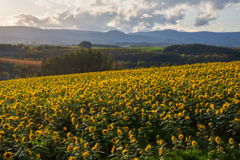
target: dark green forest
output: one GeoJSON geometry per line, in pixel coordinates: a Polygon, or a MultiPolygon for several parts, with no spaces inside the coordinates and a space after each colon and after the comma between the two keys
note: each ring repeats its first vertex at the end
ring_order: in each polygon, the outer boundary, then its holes
{"type": "Polygon", "coordinates": [[[180,53],[178,54],[193,55],[199,55],[204,54],[209,55],[213,54],[224,55],[233,55],[237,58],[240,58],[240,49],[236,49],[224,47],[220,47],[216,46],[201,44],[190,44],[184,45],[184,44],[182,45],[173,45],[166,47],[162,50],[162,53],[175,52],[180,53]]]}
{"type": "Polygon", "coordinates": [[[26,46],[22,44],[15,45],[9,44],[0,44],[0,51],[20,51],[25,49],[25,50],[28,48],[25,48],[26,46]]]}
{"type": "Polygon", "coordinates": [[[37,74],[37,76],[58,75],[65,74],[80,73],[98,71],[104,71],[113,69],[113,65],[114,63],[111,58],[111,56],[107,56],[106,52],[103,52],[99,50],[94,50],[90,49],[86,50],[87,49],[80,49],[82,50],[77,50],[74,52],[72,52],[58,56],[53,56],[50,58],[45,57],[42,61],[41,69],[40,70],[37,74]]]}
{"type": "Polygon", "coordinates": [[[13,64],[8,62],[4,63],[0,63],[0,80],[14,79],[17,78],[15,79],[22,78],[28,78],[36,76],[36,69],[33,69],[35,68],[29,65],[26,65],[18,63],[13,64]]]}

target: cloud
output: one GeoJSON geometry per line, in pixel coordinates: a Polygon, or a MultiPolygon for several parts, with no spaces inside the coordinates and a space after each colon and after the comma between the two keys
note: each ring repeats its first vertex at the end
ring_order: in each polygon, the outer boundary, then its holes
{"type": "Polygon", "coordinates": [[[111,29],[111,27],[107,27],[105,24],[109,21],[109,18],[112,19],[108,14],[104,13],[100,15],[93,15],[88,12],[85,12],[81,10],[81,14],[79,14],[73,13],[69,8],[61,12],[59,12],[52,16],[37,16],[30,14],[22,14],[10,17],[9,18],[9,22],[16,25],[23,26],[33,26],[41,28],[57,28],[80,29],[84,29],[100,31],[102,30],[111,29]]]}
{"type": "Polygon", "coordinates": [[[55,4],[67,6],[65,10],[56,12],[54,15],[47,15],[39,16],[31,14],[21,14],[8,17],[8,21],[13,25],[20,25],[33,26],[43,28],[67,28],[87,30],[106,31],[112,29],[118,29],[126,32],[145,31],[152,30],[157,25],[176,25],[183,20],[187,12],[187,8],[193,8],[198,11],[198,15],[195,20],[194,27],[209,25],[209,22],[217,19],[222,10],[232,4],[239,4],[240,0],[177,0],[129,0],[121,2],[120,0],[29,0],[34,2],[37,5],[44,7],[50,7],[55,4]]]}
{"type": "Polygon", "coordinates": [[[7,23],[8,25],[8,23],[5,17],[1,16],[0,17],[0,26],[5,26],[7,23]]]}
{"type": "Polygon", "coordinates": [[[50,7],[50,3],[44,0],[37,0],[33,2],[36,4],[36,5],[48,8],[50,7]]]}
{"type": "Polygon", "coordinates": [[[216,20],[218,16],[216,15],[214,15],[206,13],[201,13],[203,14],[199,14],[199,15],[196,19],[196,21],[194,25],[194,26],[198,26],[196,27],[200,26],[204,26],[209,25],[209,21],[211,21],[216,20]]]}

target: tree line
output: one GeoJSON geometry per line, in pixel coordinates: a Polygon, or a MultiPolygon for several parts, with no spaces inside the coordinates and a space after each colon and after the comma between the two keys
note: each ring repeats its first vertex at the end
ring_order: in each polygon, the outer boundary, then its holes
{"type": "MultiPolygon", "coordinates": [[[[214,53],[212,50],[210,53],[208,49],[204,50],[207,52],[199,52],[195,54],[188,54],[188,52],[183,52],[183,53],[172,51],[174,52],[154,52],[144,51],[133,49],[126,49],[120,48],[118,49],[103,49],[108,55],[112,54],[112,56],[115,62],[115,68],[121,69],[122,68],[137,68],[141,67],[162,66],[168,64],[180,65],[207,62],[227,62],[237,60],[240,58],[237,53],[240,53],[237,49],[233,49],[229,48],[229,50],[234,50],[234,52],[228,52],[220,54],[214,53]]],[[[192,46],[190,47],[196,46],[196,49],[199,45],[197,44],[195,45],[188,45],[190,46],[184,45],[187,47],[192,46]]],[[[209,46],[210,49],[213,46],[209,46]]]]}
{"type": "Polygon", "coordinates": [[[173,45],[165,47],[162,51],[162,53],[174,52],[187,55],[193,54],[191,55],[209,54],[207,55],[213,54],[224,55],[222,54],[229,55],[233,55],[237,58],[240,58],[240,50],[238,49],[229,48],[225,47],[221,47],[209,45],[201,44],[184,44],[180,45],[173,45]]]}
{"type": "Polygon", "coordinates": [[[21,78],[28,78],[36,76],[36,71],[33,66],[27,65],[26,65],[18,63],[12,64],[14,63],[7,62],[5,63],[0,63],[0,80],[16,79],[21,78]]]}
{"type": "Polygon", "coordinates": [[[17,51],[27,49],[23,47],[27,47],[25,45],[21,44],[16,45],[10,44],[0,44],[0,51],[17,51]]]}
{"type": "Polygon", "coordinates": [[[40,70],[37,74],[37,76],[58,75],[65,74],[80,73],[98,71],[102,71],[111,70],[113,67],[113,61],[111,57],[112,56],[107,56],[107,53],[99,50],[91,49],[83,49],[79,50],[79,49],[74,52],[72,52],[65,54],[57,56],[53,56],[50,58],[44,57],[42,61],[42,64],[40,70]]]}
{"type": "Polygon", "coordinates": [[[206,62],[227,62],[236,60],[236,58],[232,55],[225,55],[227,54],[221,55],[216,54],[210,55],[203,54],[199,55],[189,55],[174,53],[173,52],[167,53],[157,53],[151,52],[147,54],[146,53],[132,54],[113,54],[113,58],[115,62],[115,67],[120,69],[121,67],[120,66],[125,66],[123,68],[138,68],[145,67],[160,66],[164,66],[167,64],[177,65],[190,64],[206,62]],[[119,67],[118,63],[119,64],[121,64],[119,67]]]}

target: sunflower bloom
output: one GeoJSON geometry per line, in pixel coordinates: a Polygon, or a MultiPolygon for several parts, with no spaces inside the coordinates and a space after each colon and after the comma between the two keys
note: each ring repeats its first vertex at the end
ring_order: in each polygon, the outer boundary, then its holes
{"type": "Polygon", "coordinates": [[[113,130],[114,126],[113,128],[113,122],[112,124],[108,126],[109,131],[110,130],[113,130]]]}
{"type": "Polygon", "coordinates": [[[183,139],[184,135],[183,137],[183,134],[180,134],[179,137],[179,139],[183,139]]]}
{"type": "Polygon", "coordinates": [[[126,149],[125,148],[122,152],[122,154],[124,154],[129,151],[126,149]]]}
{"type": "Polygon", "coordinates": [[[10,125],[9,124],[5,124],[4,123],[3,128],[7,130],[10,129],[10,125]]]}
{"type": "Polygon", "coordinates": [[[30,140],[33,140],[34,138],[34,134],[30,134],[29,137],[30,140]]]}
{"type": "Polygon", "coordinates": [[[9,150],[8,152],[5,152],[4,155],[4,159],[9,160],[13,159],[12,158],[12,154],[9,150]]]}
{"type": "Polygon", "coordinates": [[[129,118],[128,116],[125,116],[124,119],[125,120],[127,121],[129,118]]]}
{"type": "Polygon", "coordinates": [[[145,149],[145,151],[147,151],[151,149],[151,145],[148,145],[145,149]]]}
{"type": "Polygon", "coordinates": [[[37,154],[36,157],[36,159],[40,159],[40,154],[37,154]]]}
{"type": "Polygon", "coordinates": [[[219,143],[221,139],[217,136],[215,139],[216,143],[219,143]]]}
{"type": "Polygon", "coordinates": [[[163,151],[162,149],[159,149],[159,156],[162,155],[163,151]]]}
{"type": "Polygon", "coordinates": [[[56,136],[54,138],[54,142],[56,143],[60,141],[60,138],[56,136]]]}
{"type": "Polygon", "coordinates": [[[105,129],[102,131],[103,135],[105,135],[109,132],[107,131],[109,130],[105,129]]]}
{"type": "Polygon", "coordinates": [[[84,157],[88,157],[90,155],[89,152],[90,151],[87,151],[82,154],[84,157]]]}
{"type": "Polygon", "coordinates": [[[196,141],[192,141],[192,146],[196,146],[197,144],[197,142],[196,141]]]}
{"type": "Polygon", "coordinates": [[[119,135],[123,133],[122,132],[119,128],[117,131],[118,136],[119,135]]]}
{"type": "Polygon", "coordinates": [[[115,149],[115,145],[114,144],[111,150],[112,155],[113,154],[115,149]]]}
{"type": "Polygon", "coordinates": [[[69,153],[71,150],[72,149],[70,145],[68,145],[67,150],[69,153]]]}
{"type": "Polygon", "coordinates": [[[71,156],[70,157],[68,160],[75,160],[75,158],[71,156]]]}

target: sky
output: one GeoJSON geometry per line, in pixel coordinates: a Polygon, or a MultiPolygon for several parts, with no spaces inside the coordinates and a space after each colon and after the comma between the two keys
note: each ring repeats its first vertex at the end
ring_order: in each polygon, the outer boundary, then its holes
{"type": "Polygon", "coordinates": [[[48,29],[73,29],[105,32],[111,30],[119,30],[126,33],[151,31],[168,29],[172,29],[180,31],[194,32],[199,31],[228,32],[236,32],[240,31],[240,0],[0,0],[0,26],[27,26],[48,29]]]}

